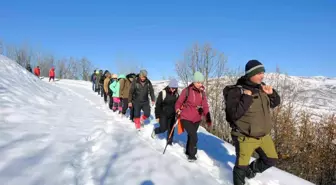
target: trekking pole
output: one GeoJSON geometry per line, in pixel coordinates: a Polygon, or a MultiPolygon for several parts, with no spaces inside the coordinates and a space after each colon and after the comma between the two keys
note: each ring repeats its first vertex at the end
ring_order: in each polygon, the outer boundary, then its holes
{"type": "Polygon", "coordinates": [[[168,140],[164,149],[163,154],[165,154],[166,149],[168,145],[168,142],[170,139],[174,130],[177,125],[179,120],[177,119],[176,123],[174,124],[171,130],[169,135],[168,140]]]}

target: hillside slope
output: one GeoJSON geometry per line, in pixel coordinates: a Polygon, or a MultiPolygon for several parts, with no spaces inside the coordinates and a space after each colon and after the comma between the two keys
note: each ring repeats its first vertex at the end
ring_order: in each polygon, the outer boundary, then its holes
{"type": "MultiPolygon", "coordinates": [[[[176,136],[174,145],[168,148],[166,154],[162,156],[162,151],[165,145],[164,135],[160,135],[158,139],[152,140],[150,136],[153,126],[157,126],[152,116],[140,133],[136,132],[133,123],[126,118],[122,118],[109,110],[100,97],[91,91],[91,86],[89,82],[65,80],[50,83],[45,80],[40,80],[6,57],[0,56],[0,151],[1,155],[0,168],[0,183],[13,185],[30,184],[83,184],[87,185],[100,184],[158,185],[165,184],[190,184],[195,185],[212,184],[232,184],[232,168],[235,160],[234,147],[213,136],[200,127],[199,132],[199,144],[198,161],[190,164],[184,157],[185,134],[176,136]]],[[[310,185],[311,183],[275,168],[271,168],[263,174],[250,181],[249,184],[268,185],[310,185]]],[[[153,82],[158,91],[166,84],[162,82],[153,82]]]]}

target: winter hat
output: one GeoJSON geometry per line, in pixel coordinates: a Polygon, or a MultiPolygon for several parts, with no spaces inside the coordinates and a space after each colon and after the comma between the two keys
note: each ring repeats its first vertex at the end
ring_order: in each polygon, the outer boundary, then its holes
{"type": "Polygon", "coordinates": [[[140,70],[139,76],[147,77],[147,71],[145,70],[140,70]]]}
{"type": "Polygon", "coordinates": [[[196,73],[195,71],[193,78],[193,82],[204,82],[204,77],[202,73],[197,71],[196,73]]]}
{"type": "Polygon", "coordinates": [[[178,88],[178,81],[175,79],[171,79],[169,82],[169,83],[168,87],[173,88],[178,88]]]}
{"type": "Polygon", "coordinates": [[[245,75],[248,79],[249,78],[259,73],[264,72],[265,72],[265,70],[264,65],[257,60],[249,60],[246,65],[245,68],[245,75]]]}

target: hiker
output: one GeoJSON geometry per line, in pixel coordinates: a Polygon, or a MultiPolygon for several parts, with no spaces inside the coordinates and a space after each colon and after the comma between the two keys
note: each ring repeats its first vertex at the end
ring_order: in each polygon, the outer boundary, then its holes
{"type": "Polygon", "coordinates": [[[197,131],[201,121],[204,115],[209,128],[211,125],[211,119],[208,102],[204,90],[203,81],[204,83],[204,78],[203,74],[199,72],[195,72],[193,76],[193,82],[187,88],[183,89],[175,105],[176,112],[179,116],[180,122],[182,126],[186,131],[188,135],[185,154],[188,156],[188,160],[192,162],[193,161],[197,160],[196,156],[197,150],[197,144],[198,140],[197,131]]]}
{"type": "Polygon", "coordinates": [[[26,69],[27,70],[32,73],[33,73],[32,70],[31,65],[28,63],[27,62],[26,69]]]}
{"type": "Polygon", "coordinates": [[[155,116],[156,120],[160,123],[160,127],[155,128],[152,133],[152,138],[155,138],[156,135],[164,132],[167,131],[167,143],[168,145],[172,145],[174,130],[172,130],[173,126],[174,125],[176,121],[175,104],[177,100],[179,95],[178,92],[178,81],[175,79],[171,79],[167,87],[166,87],[160,92],[159,92],[155,108],[155,116]],[[169,138],[171,131],[172,131],[171,137],[169,138]]]}
{"type": "Polygon", "coordinates": [[[101,98],[102,96],[103,98],[105,93],[104,92],[104,87],[103,89],[104,83],[105,75],[108,71],[109,70],[105,70],[104,73],[101,69],[99,72],[100,77],[98,83],[100,91],[101,98]]]}
{"type": "Polygon", "coordinates": [[[255,177],[256,173],[261,173],[275,165],[278,157],[274,144],[270,135],[272,124],[270,108],[274,108],[280,104],[280,98],[276,91],[271,87],[262,82],[263,81],[265,69],[262,63],[257,60],[249,60],[245,67],[245,75],[240,78],[234,86],[228,86],[224,88],[223,92],[225,100],[225,106],[226,118],[232,129],[231,134],[236,150],[236,160],[233,172],[233,179],[234,185],[245,185],[245,177],[250,178],[255,177]],[[255,150],[259,154],[259,158],[249,164],[252,155],[255,150]]]}
{"type": "Polygon", "coordinates": [[[104,89],[104,84],[107,73],[109,73],[109,71],[107,70],[105,70],[101,78],[100,79],[100,83],[98,84],[100,84],[102,88],[101,89],[101,97],[103,97],[105,104],[107,101],[107,95],[104,89]]]}
{"type": "Polygon", "coordinates": [[[53,66],[49,71],[49,83],[52,78],[54,82],[55,80],[55,69],[53,66]]]}
{"type": "Polygon", "coordinates": [[[92,75],[91,75],[92,89],[95,93],[96,87],[95,88],[96,84],[96,82],[95,84],[96,78],[96,71],[95,69],[92,75]]]}
{"type": "Polygon", "coordinates": [[[126,75],[126,78],[124,78],[120,79],[119,84],[120,82],[120,96],[122,99],[122,114],[124,117],[128,108],[128,100],[130,88],[131,84],[133,80],[136,75],[133,73],[126,75]]]}
{"type": "Polygon", "coordinates": [[[97,71],[96,72],[96,81],[95,85],[96,83],[96,88],[98,95],[100,95],[102,86],[101,87],[99,83],[100,81],[101,76],[102,78],[103,71],[101,70],[97,71]]]}
{"type": "MultiPolygon", "coordinates": [[[[113,93],[112,98],[113,96],[113,109],[112,107],[113,112],[117,112],[115,111],[119,110],[119,114],[121,114],[122,110],[122,101],[120,95],[120,79],[124,79],[126,78],[125,75],[122,74],[117,77],[118,79],[113,82],[110,86],[110,90],[111,89],[113,93]]],[[[116,78],[116,76],[113,77],[116,78]]]]}
{"type": "Polygon", "coordinates": [[[38,77],[40,77],[40,67],[38,65],[35,69],[34,67],[34,74],[38,77]]]}
{"type": "Polygon", "coordinates": [[[109,80],[108,87],[109,87],[108,90],[108,94],[109,100],[108,104],[110,109],[112,110],[113,106],[113,96],[112,98],[113,93],[111,89],[110,90],[110,85],[115,81],[117,80],[118,76],[116,74],[112,74],[111,77],[110,82],[109,80]]]}
{"type": "Polygon", "coordinates": [[[108,71],[105,75],[104,84],[103,88],[104,90],[104,101],[105,103],[109,103],[110,101],[111,96],[109,94],[109,87],[110,83],[109,85],[111,79],[111,75],[108,71]]]}
{"type": "Polygon", "coordinates": [[[155,102],[154,90],[152,85],[150,81],[147,77],[147,71],[145,70],[141,70],[137,79],[132,82],[129,95],[129,107],[133,107],[134,109],[134,120],[135,126],[137,130],[140,130],[141,125],[143,125],[145,120],[150,116],[150,104],[149,100],[148,95],[150,95],[152,103],[153,106],[155,102]],[[141,110],[143,110],[144,114],[140,117],[141,114],[141,110]]]}

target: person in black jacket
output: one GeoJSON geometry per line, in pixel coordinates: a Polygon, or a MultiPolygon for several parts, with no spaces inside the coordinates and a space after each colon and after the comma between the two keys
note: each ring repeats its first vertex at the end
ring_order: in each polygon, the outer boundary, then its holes
{"type": "Polygon", "coordinates": [[[96,71],[95,69],[92,75],[91,75],[92,89],[95,93],[95,91],[96,87],[95,89],[96,82],[95,84],[96,79],[95,81],[96,77],[96,71]]]}
{"type": "Polygon", "coordinates": [[[150,107],[148,95],[150,95],[152,103],[153,106],[155,102],[154,90],[152,85],[150,81],[147,77],[147,71],[145,70],[141,70],[139,74],[139,78],[133,81],[131,86],[128,100],[129,102],[129,107],[133,107],[134,109],[134,122],[137,130],[138,129],[139,130],[141,126],[144,122],[150,115],[150,107]],[[142,109],[144,113],[140,119],[141,111],[142,109]]]}
{"type": "Polygon", "coordinates": [[[174,130],[172,133],[171,137],[169,138],[170,133],[172,130],[174,124],[175,124],[176,120],[175,115],[176,117],[175,110],[175,104],[179,96],[178,91],[178,81],[174,79],[170,80],[169,85],[162,90],[159,94],[156,103],[155,110],[155,114],[156,120],[160,123],[160,127],[155,128],[152,133],[152,138],[154,139],[156,135],[164,132],[168,130],[167,135],[167,144],[172,145],[174,130]]]}
{"type": "Polygon", "coordinates": [[[33,73],[31,66],[28,62],[27,64],[26,66],[26,70],[27,70],[32,73],[33,73]]]}
{"type": "Polygon", "coordinates": [[[101,97],[104,97],[104,101],[105,100],[107,99],[106,95],[107,96],[105,92],[104,91],[104,81],[106,77],[106,74],[110,71],[106,70],[105,69],[104,73],[102,73],[99,80],[100,92],[101,97]]]}

